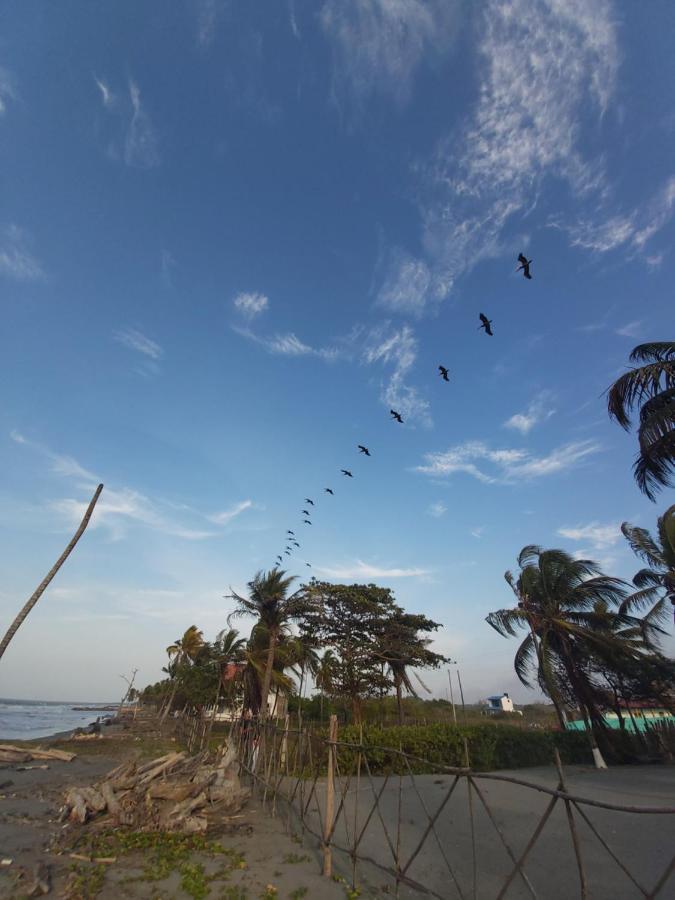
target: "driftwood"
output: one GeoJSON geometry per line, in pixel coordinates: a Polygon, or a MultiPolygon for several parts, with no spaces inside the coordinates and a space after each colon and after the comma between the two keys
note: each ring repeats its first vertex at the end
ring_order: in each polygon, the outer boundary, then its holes
{"type": "Polygon", "coordinates": [[[126,826],[141,830],[162,830],[186,833],[204,833],[211,823],[221,822],[241,809],[249,797],[249,791],[241,788],[236,753],[227,750],[214,756],[204,752],[192,757],[183,752],[174,752],[139,766],[132,763],[117,766],[99,784],[89,788],[72,787],[66,792],[62,818],[81,825],[104,813],[112,826],[126,826]]]}
{"type": "Polygon", "coordinates": [[[5,762],[29,762],[35,760],[57,760],[69,762],[75,758],[77,754],[71,752],[55,749],[45,749],[39,748],[19,747],[9,744],[0,744],[0,761],[5,762]]]}
{"type": "Polygon", "coordinates": [[[35,867],[33,874],[33,882],[27,886],[25,892],[28,897],[35,897],[45,895],[49,893],[51,889],[51,879],[49,866],[44,862],[40,860],[35,867]]]}

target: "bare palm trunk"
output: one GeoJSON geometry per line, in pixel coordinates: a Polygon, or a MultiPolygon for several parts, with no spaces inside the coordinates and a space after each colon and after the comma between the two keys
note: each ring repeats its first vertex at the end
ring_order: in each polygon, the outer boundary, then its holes
{"type": "Polygon", "coordinates": [[[398,722],[401,727],[404,723],[404,716],[402,702],[402,686],[400,680],[397,680],[395,685],[396,689],[396,694],[398,714],[398,722]]]}
{"type": "Polygon", "coordinates": [[[103,484],[99,484],[91,500],[83,518],[75,534],[60,557],[36,590],[23,607],[6,633],[0,644],[0,659],[20,626],[46,589],[74,548],[87,527],[95,506],[103,488],[103,484]]]}
{"type": "Polygon", "coordinates": [[[299,689],[299,696],[298,715],[299,729],[303,728],[302,727],[302,701],[303,693],[304,671],[304,666],[301,666],[301,673],[299,689]]]}
{"type": "Polygon", "coordinates": [[[178,685],[175,682],[174,685],[165,707],[162,713],[160,721],[160,730],[162,726],[163,726],[168,714],[171,709],[177,690],[178,685]]]}
{"type": "Polygon", "coordinates": [[[268,718],[268,697],[271,683],[278,632],[276,628],[270,630],[270,642],[268,652],[266,665],[261,692],[261,707],[260,714],[262,718],[268,718]]]}

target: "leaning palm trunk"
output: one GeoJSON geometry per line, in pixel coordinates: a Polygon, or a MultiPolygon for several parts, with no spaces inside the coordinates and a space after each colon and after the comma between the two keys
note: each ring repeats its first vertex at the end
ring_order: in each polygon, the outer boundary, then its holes
{"type": "Polygon", "coordinates": [[[168,714],[172,708],[178,686],[177,682],[175,682],[171,693],[167,701],[161,716],[160,723],[160,730],[162,726],[163,726],[168,714]]]}
{"type": "Polygon", "coordinates": [[[87,527],[95,506],[102,491],[104,484],[99,484],[91,500],[83,518],[75,534],[60,557],[36,590],[23,607],[6,633],[0,644],[0,659],[13,637],[31,610],[35,605],[72,551],[87,527]]]}
{"type": "Polygon", "coordinates": [[[261,692],[261,705],[260,714],[262,718],[268,718],[268,697],[271,684],[277,638],[277,629],[270,629],[270,640],[266,665],[261,692]]]}

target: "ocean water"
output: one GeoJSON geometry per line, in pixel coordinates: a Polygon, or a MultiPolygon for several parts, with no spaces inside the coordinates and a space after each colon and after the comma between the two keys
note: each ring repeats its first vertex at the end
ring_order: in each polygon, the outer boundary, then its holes
{"type": "Polygon", "coordinates": [[[86,726],[100,717],[110,714],[103,711],[77,711],[72,708],[76,706],[103,707],[111,704],[81,703],[66,703],[42,701],[13,700],[0,698],[0,741],[13,740],[27,740],[50,736],[56,733],[86,726]]]}

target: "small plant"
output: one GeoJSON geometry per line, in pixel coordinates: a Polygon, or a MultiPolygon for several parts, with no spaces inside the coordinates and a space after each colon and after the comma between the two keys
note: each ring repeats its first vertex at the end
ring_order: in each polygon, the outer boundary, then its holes
{"type": "Polygon", "coordinates": [[[284,856],[282,861],[286,864],[299,864],[299,863],[311,861],[311,859],[308,855],[304,854],[302,855],[294,853],[289,853],[284,856]]]}
{"type": "Polygon", "coordinates": [[[271,884],[266,885],[264,892],[261,895],[261,900],[273,900],[277,897],[278,892],[277,888],[271,884]]]}
{"type": "Polygon", "coordinates": [[[181,880],[181,886],[186,893],[195,900],[203,900],[210,892],[208,881],[203,864],[184,863],[180,868],[181,880]]]}
{"type": "Polygon", "coordinates": [[[69,900],[89,900],[96,897],[103,888],[105,876],[105,869],[103,865],[90,866],[73,863],[70,867],[70,874],[65,888],[64,895],[69,900]]]}

